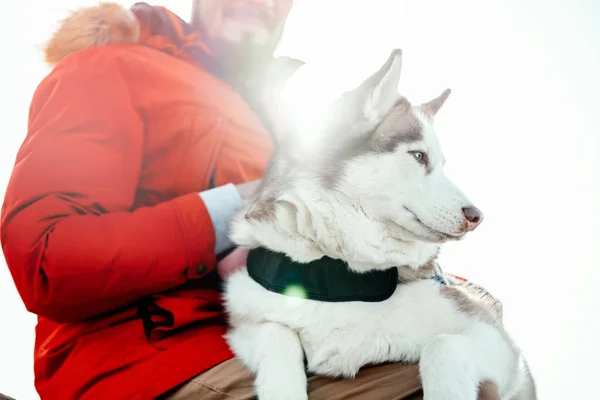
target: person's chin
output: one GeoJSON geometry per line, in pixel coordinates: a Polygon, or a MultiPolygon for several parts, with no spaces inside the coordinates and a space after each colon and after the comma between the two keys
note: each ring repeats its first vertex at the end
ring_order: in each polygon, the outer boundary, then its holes
{"type": "Polygon", "coordinates": [[[264,25],[252,22],[238,21],[227,21],[222,26],[220,34],[222,40],[229,42],[232,44],[246,44],[251,43],[257,46],[263,46],[268,43],[271,35],[267,28],[264,25]]]}

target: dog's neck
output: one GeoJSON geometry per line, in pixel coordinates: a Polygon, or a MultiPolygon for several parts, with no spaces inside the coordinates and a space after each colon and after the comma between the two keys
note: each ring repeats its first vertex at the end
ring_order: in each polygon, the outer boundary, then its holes
{"type": "Polygon", "coordinates": [[[233,221],[232,238],[238,245],[249,247],[264,247],[274,251],[284,253],[297,262],[310,262],[326,256],[346,261],[351,269],[358,271],[379,270],[395,267],[408,267],[414,269],[430,264],[436,257],[439,251],[439,246],[435,244],[404,240],[396,235],[393,228],[379,221],[374,221],[368,217],[368,212],[358,203],[352,202],[349,198],[317,188],[305,189],[296,188],[289,190],[274,203],[269,215],[256,219],[245,217],[244,211],[233,221]]]}

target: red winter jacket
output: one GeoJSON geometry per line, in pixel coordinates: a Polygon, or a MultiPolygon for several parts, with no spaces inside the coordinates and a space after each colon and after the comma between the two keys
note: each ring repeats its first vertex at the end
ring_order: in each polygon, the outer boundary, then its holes
{"type": "Polygon", "coordinates": [[[111,4],[84,10],[68,19],[48,46],[47,60],[59,62],[36,90],[31,105],[27,137],[19,151],[2,209],[0,230],[3,251],[18,290],[28,310],[38,315],[35,348],[35,385],[42,399],[150,399],[233,356],[223,338],[225,326],[215,271],[215,236],[209,214],[198,192],[208,189],[212,177],[216,186],[261,178],[274,144],[263,123],[244,100],[225,83],[207,70],[210,59],[200,41],[187,25],[167,10],[142,4],[129,11],[111,4]],[[111,26],[113,30],[89,29],[94,22],[111,26]]]}

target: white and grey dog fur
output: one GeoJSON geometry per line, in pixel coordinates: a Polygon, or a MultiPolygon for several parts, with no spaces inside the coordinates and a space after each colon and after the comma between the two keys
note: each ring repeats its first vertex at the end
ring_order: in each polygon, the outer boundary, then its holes
{"type": "Polygon", "coordinates": [[[402,60],[401,50],[394,50],[384,65],[355,89],[344,94],[331,105],[328,123],[320,133],[318,145],[309,151],[301,145],[300,132],[292,133],[275,155],[259,190],[234,219],[231,232],[232,240],[240,246],[249,248],[262,247],[285,254],[296,262],[309,262],[326,256],[346,261],[351,269],[360,272],[398,267],[402,279],[397,290],[389,299],[379,302],[323,302],[281,295],[267,290],[250,278],[245,268],[237,271],[226,281],[225,302],[231,326],[226,338],[237,356],[256,374],[255,387],[260,400],[307,400],[307,379],[304,356],[310,373],[351,378],[365,365],[386,362],[418,362],[425,400],[476,400],[480,381],[490,381],[497,385],[502,399],[527,400],[536,398],[535,385],[523,355],[503,327],[500,315],[474,294],[432,279],[419,279],[430,274],[441,243],[460,239],[479,225],[483,215],[443,173],[444,159],[432,123],[435,115],[450,94],[450,89],[427,103],[412,106],[398,91],[402,60]]]}

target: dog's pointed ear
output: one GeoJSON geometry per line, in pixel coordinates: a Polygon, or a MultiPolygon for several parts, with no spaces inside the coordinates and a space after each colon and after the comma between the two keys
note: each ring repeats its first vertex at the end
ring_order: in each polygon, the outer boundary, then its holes
{"type": "Polygon", "coordinates": [[[275,214],[275,203],[273,199],[256,199],[248,208],[243,217],[248,221],[262,221],[274,218],[275,214]]]}
{"type": "Polygon", "coordinates": [[[447,88],[449,89],[444,90],[441,95],[432,100],[421,105],[421,109],[424,114],[431,118],[435,116],[439,110],[443,105],[451,93],[451,89],[447,88]]]}
{"type": "Polygon", "coordinates": [[[378,122],[391,108],[400,97],[398,89],[402,66],[402,51],[399,49],[394,49],[382,67],[368,78],[355,89],[346,94],[356,106],[360,107],[361,115],[368,120],[378,122]]]}

